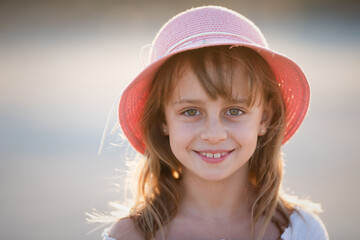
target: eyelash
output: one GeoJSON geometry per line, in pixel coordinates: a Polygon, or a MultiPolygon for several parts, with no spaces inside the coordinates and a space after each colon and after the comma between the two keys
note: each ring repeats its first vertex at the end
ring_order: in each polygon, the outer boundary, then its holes
{"type": "Polygon", "coordinates": [[[245,112],[242,110],[238,108],[230,108],[226,110],[225,114],[226,114],[232,117],[237,117],[243,115],[245,112]],[[233,110],[236,110],[237,112],[238,113],[234,115],[229,112],[233,110]]]}
{"type": "Polygon", "coordinates": [[[188,117],[194,117],[199,115],[200,114],[198,110],[194,108],[189,108],[191,109],[187,109],[180,113],[188,117]],[[193,115],[189,114],[189,111],[193,111],[194,109],[196,111],[195,115],[193,115]]]}
{"type": "MultiPolygon", "coordinates": [[[[230,108],[225,111],[225,114],[230,116],[233,117],[237,117],[243,115],[245,112],[242,110],[238,108],[230,108]],[[232,111],[234,110],[238,112],[235,115],[230,113],[232,111]]],[[[199,115],[200,113],[197,109],[193,108],[189,108],[191,109],[187,109],[181,112],[181,114],[182,114],[188,117],[194,117],[199,115]],[[196,113],[194,114],[189,114],[189,111],[196,111],[196,113]]]]}

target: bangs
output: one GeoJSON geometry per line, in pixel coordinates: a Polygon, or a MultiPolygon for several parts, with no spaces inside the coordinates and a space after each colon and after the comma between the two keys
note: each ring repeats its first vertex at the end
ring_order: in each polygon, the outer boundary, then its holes
{"type": "MultiPolygon", "coordinates": [[[[189,52],[190,54],[190,64],[191,68],[197,77],[200,83],[210,98],[215,99],[219,96],[224,99],[228,100],[230,102],[236,101],[239,99],[239,95],[242,94],[241,98],[246,98],[249,106],[253,105],[261,88],[258,79],[253,79],[251,65],[247,64],[246,60],[247,58],[246,54],[239,52],[237,48],[231,48],[228,46],[219,46],[221,47],[209,48],[203,48],[196,51],[189,52]]],[[[245,48],[241,48],[241,50],[245,50],[245,48]]]]}
{"type": "Polygon", "coordinates": [[[153,87],[158,84],[163,85],[158,89],[162,89],[162,92],[158,94],[158,106],[170,99],[173,92],[176,87],[177,81],[182,75],[189,68],[193,71],[201,85],[210,98],[215,100],[218,96],[230,102],[236,102],[240,96],[247,99],[247,105],[252,106],[256,103],[261,104],[263,100],[267,101],[270,99],[265,94],[267,87],[266,79],[273,79],[271,70],[263,58],[254,51],[245,47],[218,46],[211,47],[197,49],[180,53],[172,57],[164,64],[160,68],[154,80],[153,87]]]}

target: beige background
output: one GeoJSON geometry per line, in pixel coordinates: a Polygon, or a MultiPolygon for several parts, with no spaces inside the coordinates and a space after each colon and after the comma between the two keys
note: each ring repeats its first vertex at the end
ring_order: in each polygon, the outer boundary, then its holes
{"type": "Polygon", "coordinates": [[[142,67],[139,58],[140,48],[151,41],[156,32],[166,20],[175,14],[193,6],[208,4],[220,4],[240,12],[254,21],[262,30],[272,48],[291,57],[302,67],[309,79],[312,94],[310,111],[300,130],[284,148],[286,163],[285,186],[288,191],[321,203],[325,211],[321,216],[328,229],[331,239],[356,239],[360,234],[359,226],[360,202],[359,150],[360,58],[360,31],[359,4],[355,1],[290,1],[235,1],[76,1],[0,1],[0,192],[1,196],[0,213],[0,239],[60,239],[99,239],[100,229],[89,236],[85,234],[96,226],[85,223],[85,213],[93,208],[108,212],[107,202],[120,198],[113,185],[117,180],[112,179],[120,174],[113,170],[124,166],[120,159],[122,148],[112,148],[108,142],[117,141],[108,137],[103,155],[96,154],[109,108],[121,90],[142,67]]]}

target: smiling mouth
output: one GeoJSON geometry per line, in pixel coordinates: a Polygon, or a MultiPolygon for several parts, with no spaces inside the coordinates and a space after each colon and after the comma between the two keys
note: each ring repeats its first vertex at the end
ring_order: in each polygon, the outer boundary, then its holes
{"type": "Polygon", "coordinates": [[[201,155],[208,158],[219,158],[226,155],[227,152],[212,153],[208,152],[200,152],[201,155]]]}
{"type": "Polygon", "coordinates": [[[211,159],[215,160],[219,160],[223,159],[234,151],[235,150],[232,150],[228,151],[194,151],[204,159],[208,159],[211,160],[211,159]]]}

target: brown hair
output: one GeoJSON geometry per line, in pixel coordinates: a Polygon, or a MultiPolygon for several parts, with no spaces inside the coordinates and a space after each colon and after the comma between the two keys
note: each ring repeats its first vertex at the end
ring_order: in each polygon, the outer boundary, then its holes
{"type": "Polygon", "coordinates": [[[272,220],[279,226],[286,226],[290,223],[289,212],[293,207],[279,195],[282,178],[283,165],[281,155],[281,147],[285,126],[285,106],[282,99],[280,89],[271,69],[264,59],[254,51],[248,48],[242,47],[219,46],[198,49],[180,53],[170,58],[159,70],[149,86],[149,96],[144,108],[141,123],[142,134],[146,148],[145,156],[139,178],[138,187],[135,204],[131,211],[130,216],[142,233],[145,239],[152,239],[159,230],[165,239],[165,232],[163,227],[175,217],[179,201],[179,183],[182,179],[175,179],[172,175],[173,171],[179,169],[181,165],[172,152],[169,143],[168,137],[163,134],[161,125],[164,121],[164,104],[171,96],[172,92],[176,85],[176,80],[182,72],[184,64],[189,66],[195,74],[204,89],[211,98],[221,97],[229,99],[233,98],[232,93],[232,83],[239,80],[233,77],[233,73],[240,68],[246,73],[248,81],[242,83],[249,89],[249,105],[254,104],[257,95],[273,108],[273,114],[271,122],[265,135],[258,138],[257,147],[249,163],[249,187],[255,194],[256,198],[252,207],[252,238],[255,238],[254,228],[256,223],[263,217],[261,232],[256,235],[258,239],[262,238],[268,225],[272,220]],[[215,74],[209,74],[210,65],[215,70],[215,74]]]}

